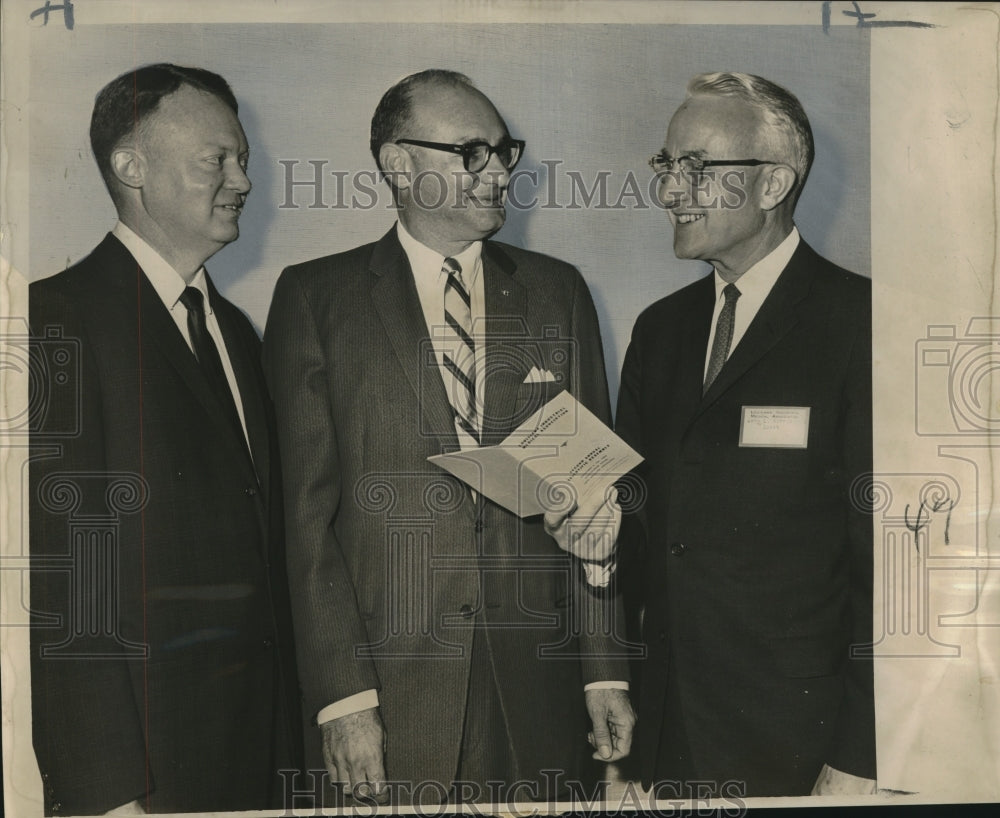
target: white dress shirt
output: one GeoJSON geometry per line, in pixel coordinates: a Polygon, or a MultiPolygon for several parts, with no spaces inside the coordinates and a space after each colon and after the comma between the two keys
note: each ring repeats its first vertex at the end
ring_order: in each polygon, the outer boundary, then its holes
{"type": "MultiPolygon", "coordinates": [[[[801,237],[794,226],[791,233],[770,253],[742,274],[735,283],[740,292],[736,305],[732,338],[729,351],[730,356],[740,341],[782,272],[787,265],[798,246],[801,237]]],[[[704,375],[707,376],[709,362],[714,341],[719,315],[724,304],[723,290],[728,284],[714,271],[716,298],[705,360],[704,375]]]]}
{"type": "MultiPolygon", "coordinates": [[[[444,256],[419,242],[406,230],[401,222],[397,222],[397,235],[409,261],[425,320],[439,365],[442,366],[445,348],[442,329],[445,325],[444,296],[447,273],[442,271],[444,256]]],[[[483,392],[483,341],[485,337],[485,290],[481,256],[482,241],[472,244],[460,253],[452,257],[461,265],[463,279],[470,295],[470,308],[476,352],[476,383],[477,403],[483,392]]],[[[369,689],[345,698],[323,708],[317,715],[317,723],[322,724],[343,716],[380,705],[376,689],[369,689]]],[[[586,684],[585,689],[629,689],[628,683],[623,681],[607,681],[586,684]]],[[[460,438],[463,448],[469,445],[460,438]]]]}
{"type": "Polygon", "coordinates": [[[249,441],[239,389],[223,337],[212,307],[207,285],[205,267],[200,267],[190,284],[145,241],[119,220],[111,232],[122,243],[135,259],[167,309],[188,346],[194,352],[187,324],[188,310],[179,300],[187,285],[195,287],[202,293],[206,315],[206,327],[218,350],[225,375],[233,397],[249,450],[249,441]]]}

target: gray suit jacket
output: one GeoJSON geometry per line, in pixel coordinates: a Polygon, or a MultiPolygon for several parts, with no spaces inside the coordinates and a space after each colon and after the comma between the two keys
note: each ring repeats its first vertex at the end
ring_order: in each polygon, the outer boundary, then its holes
{"type": "MultiPolygon", "coordinates": [[[[386,769],[389,780],[450,782],[456,770],[468,684],[473,622],[484,620],[517,772],[530,778],[546,767],[575,772],[587,729],[582,686],[591,681],[628,678],[612,637],[614,602],[585,584],[580,569],[543,530],[540,518],[521,520],[491,502],[475,503],[467,487],[428,462],[428,456],[458,449],[451,410],[434,356],[409,264],[394,229],[376,243],[285,269],[277,285],[265,335],[265,369],[275,400],[286,483],[288,558],[300,668],[307,713],[368,688],[378,688],[387,737],[386,769]]],[[[560,388],[567,388],[604,421],[610,416],[598,323],[589,292],[577,270],[560,261],[490,241],[483,252],[487,322],[484,444],[498,442],[560,388]],[[524,384],[532,365],[554,372],[555,384],[524,384]]]]}

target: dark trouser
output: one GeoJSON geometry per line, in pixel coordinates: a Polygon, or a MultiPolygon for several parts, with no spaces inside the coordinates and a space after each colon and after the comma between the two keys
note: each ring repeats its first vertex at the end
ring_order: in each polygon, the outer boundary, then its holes
{"type": "MultiPolygon", "coordinates": [[[[505,791],[497,782],[511,783],[515,776],[515,767],[485,631],[477,626],[472,643],[470,677],[458,767],[450,796],[451,801],[489,803],[505,791]],[[488,782],[494,782],[491,790],[488,782]]],[[[482,625],[482,619],[477,616],[477,625],[482,625]]]]}
{"type": "Polygon", "coordinates": [[[662,788],[662,797],[666,799],[672,797],[690,797],[688,782],[698,779],[692,760],[689,741],[684,725],[683,710],[676,673],[671,662],[667,674],[667,687],[659,736],[659,744],[654,769],[653,787],[655,792],[659,783],[662,788]]]}

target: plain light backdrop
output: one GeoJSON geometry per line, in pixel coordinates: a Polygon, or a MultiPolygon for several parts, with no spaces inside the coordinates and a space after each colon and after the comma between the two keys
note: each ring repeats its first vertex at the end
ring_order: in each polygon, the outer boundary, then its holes
{"type": "Polygon", "coordinates": [[[263,330],[274,284],[283,266],[376,240],[394,223],[386,186],[373,182],[368,137],[371,115],[382,93],[402,76],[432,66],[467,73],[501,111],[512,135],[528,142],[518,171],[538,174],[518,181],[518,200],[538,199],[535,208],[512,209],[498,239],[567,260],[581,269],[598,306],[613,402],[631,327],[644,306],[705,274],[708,265],[675,259],[667,216],[649,199],[647,158],[662,146],[667,125],[692,74],[723,69],[758,73],[787,87],[801,99],[813,126],[818,156],[796,215],[803,238],[836,263],[867,275],[870,271],[869,35],[859,29],[791,26],[403,24],[89,26],[73,32],[73,50],[44,29],[32,30],[30,77],[30,246],[27,268],[31,280],[51,275],[85,256],[114,224],[115,214],[89,150],[88,127],[94,96],[113,77],[140,64],[163,61],[204,67],[222,74],[233,87],[251,148],[250,177],[254,186],[241,220],[241,238],[208,261],[216,285],[263,330]],[[342,206],[314,208],[314,189],[298,185],[287,208],[286,179],[313,179],[315,163],[322,163],[324,204],[342,206]],[[573,174],[590,190],[603,174],[608,194],[587,204],[578,187],[574,201],[573,174]],[[351,174],[367,171],[360,184],[380,191],[378,200],[358,189],[358,206],[350,207],[351,174]],[[348,180],[339,193],[336,174],[348,180]]]}

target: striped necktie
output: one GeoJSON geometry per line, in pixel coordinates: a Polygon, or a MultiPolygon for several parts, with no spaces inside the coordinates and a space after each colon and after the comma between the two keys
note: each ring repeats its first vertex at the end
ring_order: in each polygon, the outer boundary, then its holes
{"type": "Polygon", "coordinates": [[[444,258],[442,272],[447,275],[444,298],[446,332],[443,359],[443,374],[448,397],[455,413],[456,430],[460,439],[471,438],[474,445],[479,444],[479,423],[476,408],[475,386],[476,382],[475,345],[472,335],[472,323],[470,294],[463,279],[461,265],[454,258],[444,258]]]}

